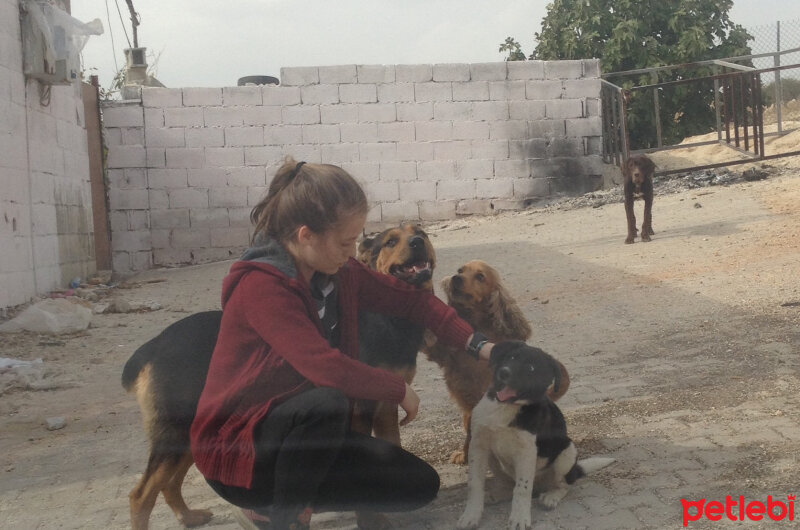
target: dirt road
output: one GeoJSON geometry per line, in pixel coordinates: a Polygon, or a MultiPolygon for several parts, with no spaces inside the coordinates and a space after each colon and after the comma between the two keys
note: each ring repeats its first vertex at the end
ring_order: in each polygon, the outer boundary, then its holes
{"type": "MultiPolygon", "coordinates": [[[[798,352],[800,337],[800,170],[783,170],[766,180],[655,196],[653,242],[626,245],[623,204],[567,210],[548,208],[429,226],[438,255],[437,282],[469,259],[481,258],[498,268],[535,329],[531,342],[559,358],[569,368],[573,385],[560,403],[580,453],[613,456],[617,463],[578,483],[554,511],[532,510],[536,528],[681,528],[681,499],[725,500],[726,494],[760,502],[797,493],[800,443],[800,388],[798,352]]],[[[55,338],[27,334],[2,336],[2,358],[43,359],[44,379],[26,389],[7,386],[0,397],[0,523],[4,528],[125,528],[129,525],[127,495],[144,469],[147,451],[135,397],[125,394],[119,382],[122,365],[136,347],[170,323],[194,311],[218,307],[220,282],[230,262],[179,269],[150,271],[130,279],[136,287],[115,292],[131,301],[157,301],[163,308],[153,312],[95,315],[90,329],[81,335],[55,338]],[[57,415],[66,419],[65,428],[48,432],[43,420],[57,415]]],[[[419,417],[403,430],[404,445],[437,466],[444,482],[439,498],[425,509],[392,517],[400,529],[453,528],[464,505],[466,470],[446,462],[462,438],[459,415],[448,397],[438,368],[421,358],[415,386],[423,400],[419,417]]],[[[226,530],[236,528],[226,504],[217,498],[193,468],[184,491],[191,506],[211,508],[216,514],[209,526],[226,530]]],[[[314,529],[354,529],[353,514],[318,514],[311,522],[314,529]]],[[[510,510],[507,501],[487,506],[482,528],[502,528],[510,510]]],[[[161,499],[150,521],[154,530],[179,527],[161,499]]],[[[703,519],[689,527],[717,527],[703,519]]],[[[759,523],[770,529],[783,525],[769,520],[759,523]]]]}

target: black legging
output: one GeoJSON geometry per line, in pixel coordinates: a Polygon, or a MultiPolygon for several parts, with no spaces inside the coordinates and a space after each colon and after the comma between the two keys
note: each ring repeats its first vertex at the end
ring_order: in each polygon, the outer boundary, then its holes
{"type": "Polygon", "coordinates": [[[297,512],[310,505],[316,512],[361,510],[376,511],[402,511],[416,509],[432,501],[437,495],[440,483],[438,475],[431,466],[414,455],[386,441],[349,431],[349,401],[338,389],[316,388],[294,397],[276,407],[258,426],[255,433],[256,457],[252,489],[224,485],[216,480],[207,480],[212,488],[222,497],[232,504],[266,513],[269,506],[280,511],[297,512]]]}

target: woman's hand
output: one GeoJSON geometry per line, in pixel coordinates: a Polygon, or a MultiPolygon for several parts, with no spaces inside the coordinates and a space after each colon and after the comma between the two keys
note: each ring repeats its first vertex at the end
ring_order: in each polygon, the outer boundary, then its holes
{"type": "Polygon", "coordinates": [[[406,412],[406,416],[399,422],[400,427],[407,424],[415,418],[419,409],[420,399],[416,393],[408,383],[406,383],[406,389],[405,396],[399,406],[406,412]]]}
{"type": "Polygon", "coordinates": [[[488,361],[490,360],[492,348],[494,347],[494,343],[488,342],[483,345],[479,351],[478,358],[479,360],[488,361]]]}

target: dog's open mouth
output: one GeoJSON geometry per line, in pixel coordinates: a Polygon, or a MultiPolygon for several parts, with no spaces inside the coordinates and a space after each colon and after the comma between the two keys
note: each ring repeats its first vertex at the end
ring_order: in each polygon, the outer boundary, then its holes
{"type": "Polygon", "coordinates": [[[496,392],[496,397],[497,401],[502,402],[507,402],[515,400],[517,397],[517,391],[508,386],[506,386],[496,392]]]}
{"type": "Polygon", "coordinates": [[[400,265],[393,265],[388,272],[394,276],[411,284],[420,283],[429,280],[432,276],[433,265],[431,261],[420,260],[400,265]]]}

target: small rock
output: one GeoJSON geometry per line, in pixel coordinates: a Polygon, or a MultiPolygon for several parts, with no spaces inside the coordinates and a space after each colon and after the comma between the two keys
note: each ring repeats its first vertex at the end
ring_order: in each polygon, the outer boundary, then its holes
{"type": "Polygon", "coordinates": [[[132,311],[130,303],[126,300],[122,298],[114,298],[111,303],[107,311],[111,313],[128,313],[132,311]]]}
{"type": "Polygon", "coordinates": [[[13,319],[0,325],[0,331],[9,332],[29,331],[55,334],[70,333],[87,329],[91,321],[92,311],[83,305],[85,303],[73,297],[68,299],[64,298],[47,299],[30,306],[13,319]]]}
{"type": "Polygon", "coordinates": [[[694,204],[694,208],[702,208],[702,206],[699,202],[694,204]]]}
{"type": "Polygon", "coordinates": [[[53,417],[45,419],[47,428],[50,431],[62,429],[66,426],[66,422],[65,418],[61,417],[53,417]]]}

